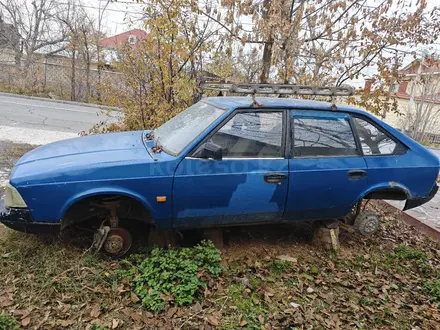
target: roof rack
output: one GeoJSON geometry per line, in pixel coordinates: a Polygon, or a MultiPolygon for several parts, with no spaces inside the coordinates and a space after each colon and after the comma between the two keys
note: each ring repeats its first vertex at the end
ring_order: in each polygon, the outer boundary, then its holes
{"type": "Polygon", "coordinates": [[[354,88],[350,86],[346,85],[336,87],[328,86],[312,86],[289,84],[265,84],[243,83],[236,84],[230,83],[219,83],[205,82],[201,87],[206,90],[212,90],[222,92],[249,94],[269,94],[292,95],[317,95],[334,97],[335,96],[349,96],[354,94],[354,88]]]}

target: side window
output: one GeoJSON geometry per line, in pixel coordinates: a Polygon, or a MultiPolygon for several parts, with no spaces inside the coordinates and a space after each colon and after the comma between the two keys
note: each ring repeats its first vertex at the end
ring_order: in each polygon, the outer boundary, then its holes
{"type": "Polygon", "coordinates": [[[352,156],[358,155],[355,139],[348,118],[341,118],[321,117],[294,117],[294,132],[293,155],[297,157],[329,157],[352,156]]]}
{"type": "Polygon", "coordinates": [[[361,144],[364,155],[389,155],[403,150],[406,148],[402,145],[397,143],[376,126],[367,121],[357,117],[353,118],[355,124],[358,135],[360,139],[361,144]]]}
{"type": "Polygon", "coordinates": [[[281,111],[259,112],[242,112],[238,113],[233,117],[219,130],[211,137],[209,141],[222,147],[223,151],[223,157],[238,158],[261,158],[282,157],[282,139],[283,115],[281,111]]]}

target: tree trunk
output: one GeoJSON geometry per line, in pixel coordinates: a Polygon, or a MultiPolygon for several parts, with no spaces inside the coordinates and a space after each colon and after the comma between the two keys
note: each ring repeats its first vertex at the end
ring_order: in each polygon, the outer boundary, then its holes
{"type": "Polygon", "coordinates": [[[263,84],[268,82],[271,65],[273,49],[273,38],[271,37],[269,42],[266,42],[264,46],[263,55],[263,66],[262,71],[260,77],[260,83],[264,83],[263,84]]]}
{"type": "MultiPolygon", "coordinates": [[[[260,83],[267,83],[269,78],[270,71],[272,59],[273,49],[273,45],[274,41],[272,28],[270,29],[268,38],[267,42],[265,42],[264,46],[262,62],[262,71],[260,77],[260,83]]],[[[268,21],[270,20],[270,14],[271,0],[264,0],[263,7],[263,14],[262,16],[263,20],[268,21]]]]}

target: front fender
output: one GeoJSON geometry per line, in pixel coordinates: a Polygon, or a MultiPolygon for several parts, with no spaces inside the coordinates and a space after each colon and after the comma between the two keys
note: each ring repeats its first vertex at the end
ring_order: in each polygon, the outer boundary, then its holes
{"type": "Polygon", "coordinates": [[[101,187],[99,188],[95,188],[91,189],[78,193],[74,195],[66,201],[60,210],[59,214],[58,219],[62,220],[65,214],[70,207],[77,202],[85,198],[96,195],[121,195],[135,199],[140,202],[143,206],[153,214],[151,204],[147,200],[137,193],[131,190],[119,187],[101,187]]]}

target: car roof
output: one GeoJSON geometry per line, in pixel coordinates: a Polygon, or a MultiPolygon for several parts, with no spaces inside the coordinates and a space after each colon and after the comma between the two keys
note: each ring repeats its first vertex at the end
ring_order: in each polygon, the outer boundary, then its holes
{"type": "MultiPolygon", "coordinates": [[[[336,110],[333,107],[333,103],[299,99],[287,98],[263,97],[256,97],[257,102],[263,105],[264,108],[277,108],[294,109],[317,110],[348,111],[346,112],[361,113],[365,113],[363,110],[345,105],[336,105],[336,110]]],[[[202,101],[213,105],[222,108],[229,110],[239,108],[248,108],[252,106],[252,100],[251,96],[221,96],[217,97],[207,97],[202,99],[202,101]]]]}

